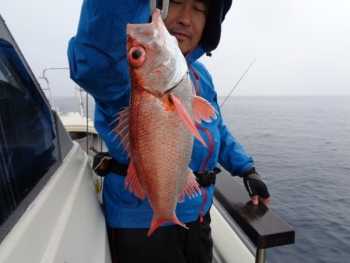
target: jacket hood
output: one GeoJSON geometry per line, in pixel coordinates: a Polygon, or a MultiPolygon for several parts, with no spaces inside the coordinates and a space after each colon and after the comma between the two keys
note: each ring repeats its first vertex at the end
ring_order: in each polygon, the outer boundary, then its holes
{"type": "Polygon", "coordinates": [[[204,52],[208,53],[214,50],[218,45],[220,41],[221,33],[221,25],[225,18],[225,16],[229,10],[232,4],[232,0],[212,0],[208,14],[206,24],[201,38],[198,44],[203,48],[204,52]]]}
{"type": "MultiPolygon", "coordinates": [[[[206,53],[209,55],[211,51],[215,50],[220,42],[221,34],[221,25],[224,20],[227,13],[231,7],[232,3],[232,0],[211,0],[211,3],[207,18],[206,24],[203,31],[202,36],[196,48],[189,53],[186,57],[187,62],[191,63],[196,60],[204,54],[206,53]]],[[[160,1],[158,0],[158,5],[160,1]]]]}

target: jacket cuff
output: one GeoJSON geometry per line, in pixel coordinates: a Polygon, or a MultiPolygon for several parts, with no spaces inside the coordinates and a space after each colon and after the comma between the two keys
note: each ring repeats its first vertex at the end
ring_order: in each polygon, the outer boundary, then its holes
{"type": "Polygon", "coordinates": [[[255,167],[253,167],[249,169],[242,174],[242,177],[245,177],[252,174],[256,174],[260,175],[256,172],[255,167]]]}

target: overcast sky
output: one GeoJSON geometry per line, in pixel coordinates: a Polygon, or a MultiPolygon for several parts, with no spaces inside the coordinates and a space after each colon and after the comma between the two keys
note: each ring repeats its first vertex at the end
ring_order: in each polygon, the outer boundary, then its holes
{"type": "MultiPolygon", "coordinates": [[[[218,95],[227,96],[255,58],[257,59],[232,94],[232,96],[261,96],[336,95],[350,95],[350,0],[234,0],[223,26],[221,42],[211,58],[204,57],[200,60],[206,65],[212,75],[218,95]]],[[[41,77],[45,67],[68,67],[66,51],[68,41],[76,32],[82,0],[0,0],[0,13],[13,35],[36,77],[41,77]]],[[[67,71],[50,71],[46,73],[52,87],[53,96],[69,96],[74,95],[74,83],[66,79],[70,78],[67,71]]],[[[46,83],[39,79],[40,84],[45,87],[46,83]]]]}

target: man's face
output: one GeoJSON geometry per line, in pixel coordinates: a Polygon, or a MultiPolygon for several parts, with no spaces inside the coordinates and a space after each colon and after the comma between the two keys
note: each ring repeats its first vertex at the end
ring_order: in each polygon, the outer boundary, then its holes
{"type": "Polygon", "coordinates": [[[197,45],[202,35],[203,30],[205,25],[209,7],[209,0],[205,1],[206,0],[170,0],[168,14],[166,18],[164,19],[164,23],[170,34],[177,38],[181,52],[185,55],[197,45]]]}

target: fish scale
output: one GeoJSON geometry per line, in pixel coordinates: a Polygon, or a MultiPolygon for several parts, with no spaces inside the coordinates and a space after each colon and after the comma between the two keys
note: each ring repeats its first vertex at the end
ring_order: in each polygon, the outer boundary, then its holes
{"type": "MultiPolygon", "coordinates": [[[[130,116],[138,128],[131,131],[130,136],[136,138],[131,144],[133,154],[132,156],[138,163],[137,167],[144,176],[144,180],[147,188],[152,192],[149,196],[152,205],[152,199],[163,198],[159,195],[163,196],[174,195],[178,196],[183,189],[186,178],[182,174],[186,174],[188,162],[192,150],[193,137],[184,124],[176,111],[171,112],[167,111],[157,103],[154,103],[155,97],[148,94],[143,95],[135,93],[136,100],[141,97],[142,102],[137,103],[139,108],[130,111],[130,116]],[[152,187],[160,189],[163,187],[167,191],[152,191],[152,187]],[[159,178],[151,175],[160,173],[164,175],[159,178]],[[186,145],[185,152],[180,146],[186,145]],[[182,165],[187,162],[186,166],[182,165]]],[[[163,207],[173,207],[164,200],[163,207]]]]}

